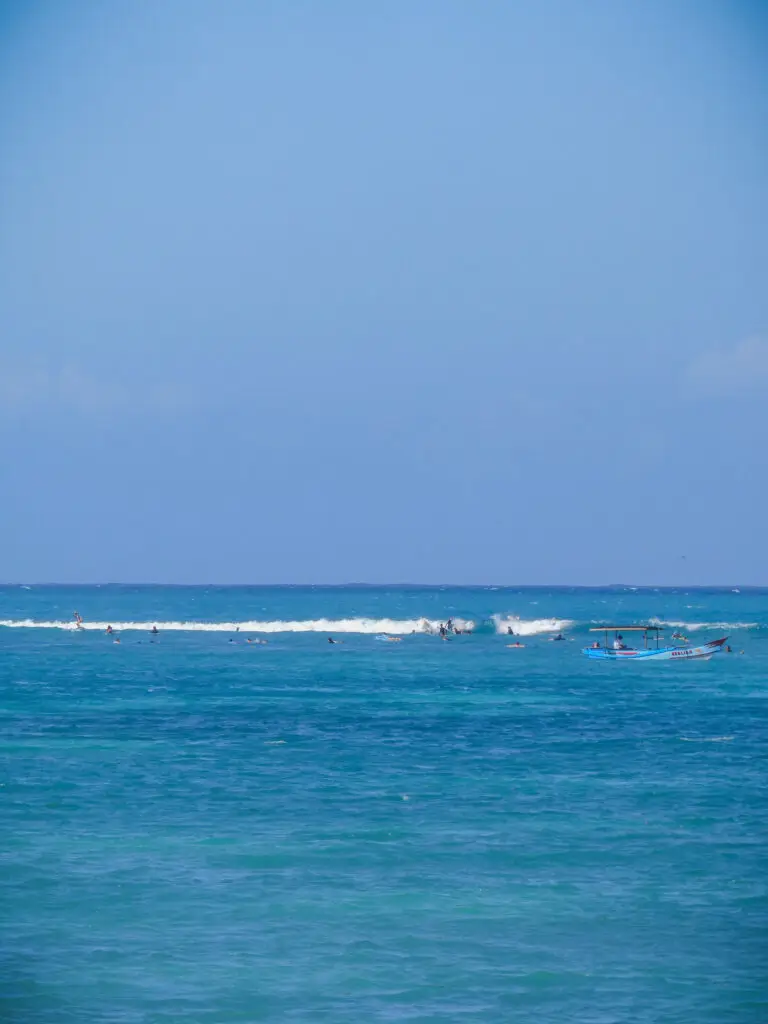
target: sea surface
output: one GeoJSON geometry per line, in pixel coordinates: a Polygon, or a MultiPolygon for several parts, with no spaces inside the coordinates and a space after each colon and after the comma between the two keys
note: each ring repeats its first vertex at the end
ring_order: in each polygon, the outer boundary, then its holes
{"type": "Polygon", "coordinates": [[[768,1019],[768,590],[568,589],[368,587],[5,587],[0,590],[0,1020],[25,1024],[197,1022],[535,1022],[539,1024],[764,1024],[768,1019]],[[646,621],[700,640],[729,635],[733,653],[696,663],[600,664],[580,655],[592,625],[646,621]],[[433,631],[450,617],[466,632],[444,641],[433,631]]]}

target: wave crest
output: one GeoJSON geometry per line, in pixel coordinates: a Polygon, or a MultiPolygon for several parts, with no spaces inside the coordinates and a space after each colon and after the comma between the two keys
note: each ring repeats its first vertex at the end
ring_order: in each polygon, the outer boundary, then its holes
{"type": "Polygon", "coordinates": [[[761,624],[757,622],[693,622],[662,620],[656,617],[648,619],[648,624],[662,628],[667,628],[680,629],[688,631],[705,630],[744,630],[761,628],[761,624]]]}
{"type": "Polygon", "coordinates": [[[530,636],[545,633],[559,633],[570,628],[573,624],[573,620],[553,618],[544,618],[529,620],[524,620],[516,616],[504,616],[496,614],[491,617],[495,627],[496,633],[508,635],[511,628],[513,635],[524,636],[530,636]]]}
{"type": "MultiPolygon", "coordinates": [[[[319,633],[408,635],[413,634],[433,635],[438,633],[440,625],[448,622],[447,616],[441,620],[424,617],[406,619],[361,617],[290,620],[199,621],[183,620],[162,621],[158,620],[132,621],[114,620],[84,621],[80,627],[72,620],[0,619],[0,627],[12,628],[53,629],[74,632],[79,630],[104,632],[110,624],[115,632],[132,631],[147,632],[156,626],[159,631],[182,632],[319,633]]],[[[512,634],[521,637],[561,633],[570,630],[585,632],[591,627],[605,628],[605,622],[600,620],[582,621],[553,617],[526,619],[506,613],[498,613],[479,622],[456,617],[451,620],[456,630],[505,635],[512,634]]],[[[688,632],[707,630],[728,632],[765,629],[765,625],[759,622],[693,622],[666,620],[656,617],[647,620],[648,625],[688,632]]]]}
{"type": "MultiPolygon", "coordinates": [[[[134,631],[148,632],[154,627],[161,631],[239,632],[266,633],[301,632],[378,634],[406,635],[413,633],[433,634],[438,632],[441,620],[430,620],[426,618],[402,620],[383,618],[375,619],[371,618],[323,619],[296,620],[200,622],[192,621],[85,621],[79,626],[72,620],[37,621],[32,619],[16,620],[0,620],[0,626],[11,628],[57,629],[75,632],[80,630],[91,631],[105,631],[109,625],[115,632],[134,631]]],[[[454,618],[453,622],[457,630],[473,630],[473,621],[454,618]]]]}

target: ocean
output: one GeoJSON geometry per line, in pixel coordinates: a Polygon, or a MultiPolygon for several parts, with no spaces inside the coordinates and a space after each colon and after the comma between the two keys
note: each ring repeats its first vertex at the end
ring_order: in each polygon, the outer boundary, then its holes
{"type": "Polygon", "coordinates": [[[539,1024],[763,1024],[768,1018],[768,722],[768,590],[608,588],[34,586],[0,587],[0,802],[0,1020],[36,1024],[193,1024],[241,1022],[535,1022],[539,1024]],[[580,655],[592,625],[647,621],[704,641],[728,634],[733,653],[694,663],[599,664],[580,655]],[[444,642],[434,631],[450,617],[463,632],[444,642]]]}

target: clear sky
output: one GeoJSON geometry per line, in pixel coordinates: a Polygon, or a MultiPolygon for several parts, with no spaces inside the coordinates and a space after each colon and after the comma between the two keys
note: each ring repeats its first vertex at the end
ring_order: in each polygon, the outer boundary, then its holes
{"type": "Polygon", "coordinates": [[[162,3],[4,0],[0,15],[0,579],[8,581],[607,583],[768,583],[768,7],[745,0],[539,0],[527,2],[166,0],[162,3]]]}

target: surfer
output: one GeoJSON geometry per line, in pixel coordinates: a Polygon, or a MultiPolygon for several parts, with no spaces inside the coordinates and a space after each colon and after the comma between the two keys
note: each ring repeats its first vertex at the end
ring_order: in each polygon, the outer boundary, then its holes
{"type": "Polygon", "coordinates": [[[152,636],[153,635],[158,635],[159,631],[156,625],[154,625],[151,631],[152,636]]]}
{"type": "Polygon", "coordinates": [[[111,625],[108,625],[106,629],[106,635],[112,635],[114,631],[111,625]]]}
{"type": "Polygon", "coordinates": [[[447,631],[445,625],[441,622],[439,625],[439,634],[442,639],[446,639],[447,631]]]}
{"type": "Polygon", "coordinates": [[[505,645],[509,648],[522,648],[526,645],[524,645],[518,641],[514,642],[516,643],[505,645]]]}
{"type": "Polygon", "coordinates": [[[514,632],[513,628],[510,626],[508,626],[507,629],[507,635],[515,635],[514,632]]]}
{"type": "Polygon", "coordinates": [[[336,644],[337,642],[334,638],[330,637],[328,637],[328,643],[331,644],[336,644]]]}
{"type": "Polygon", "coordinates": [[[559,633],[551,639],[553,642],[560,641],[564,641],[565,637],[561,634],[563,633],[559,633]]]}

